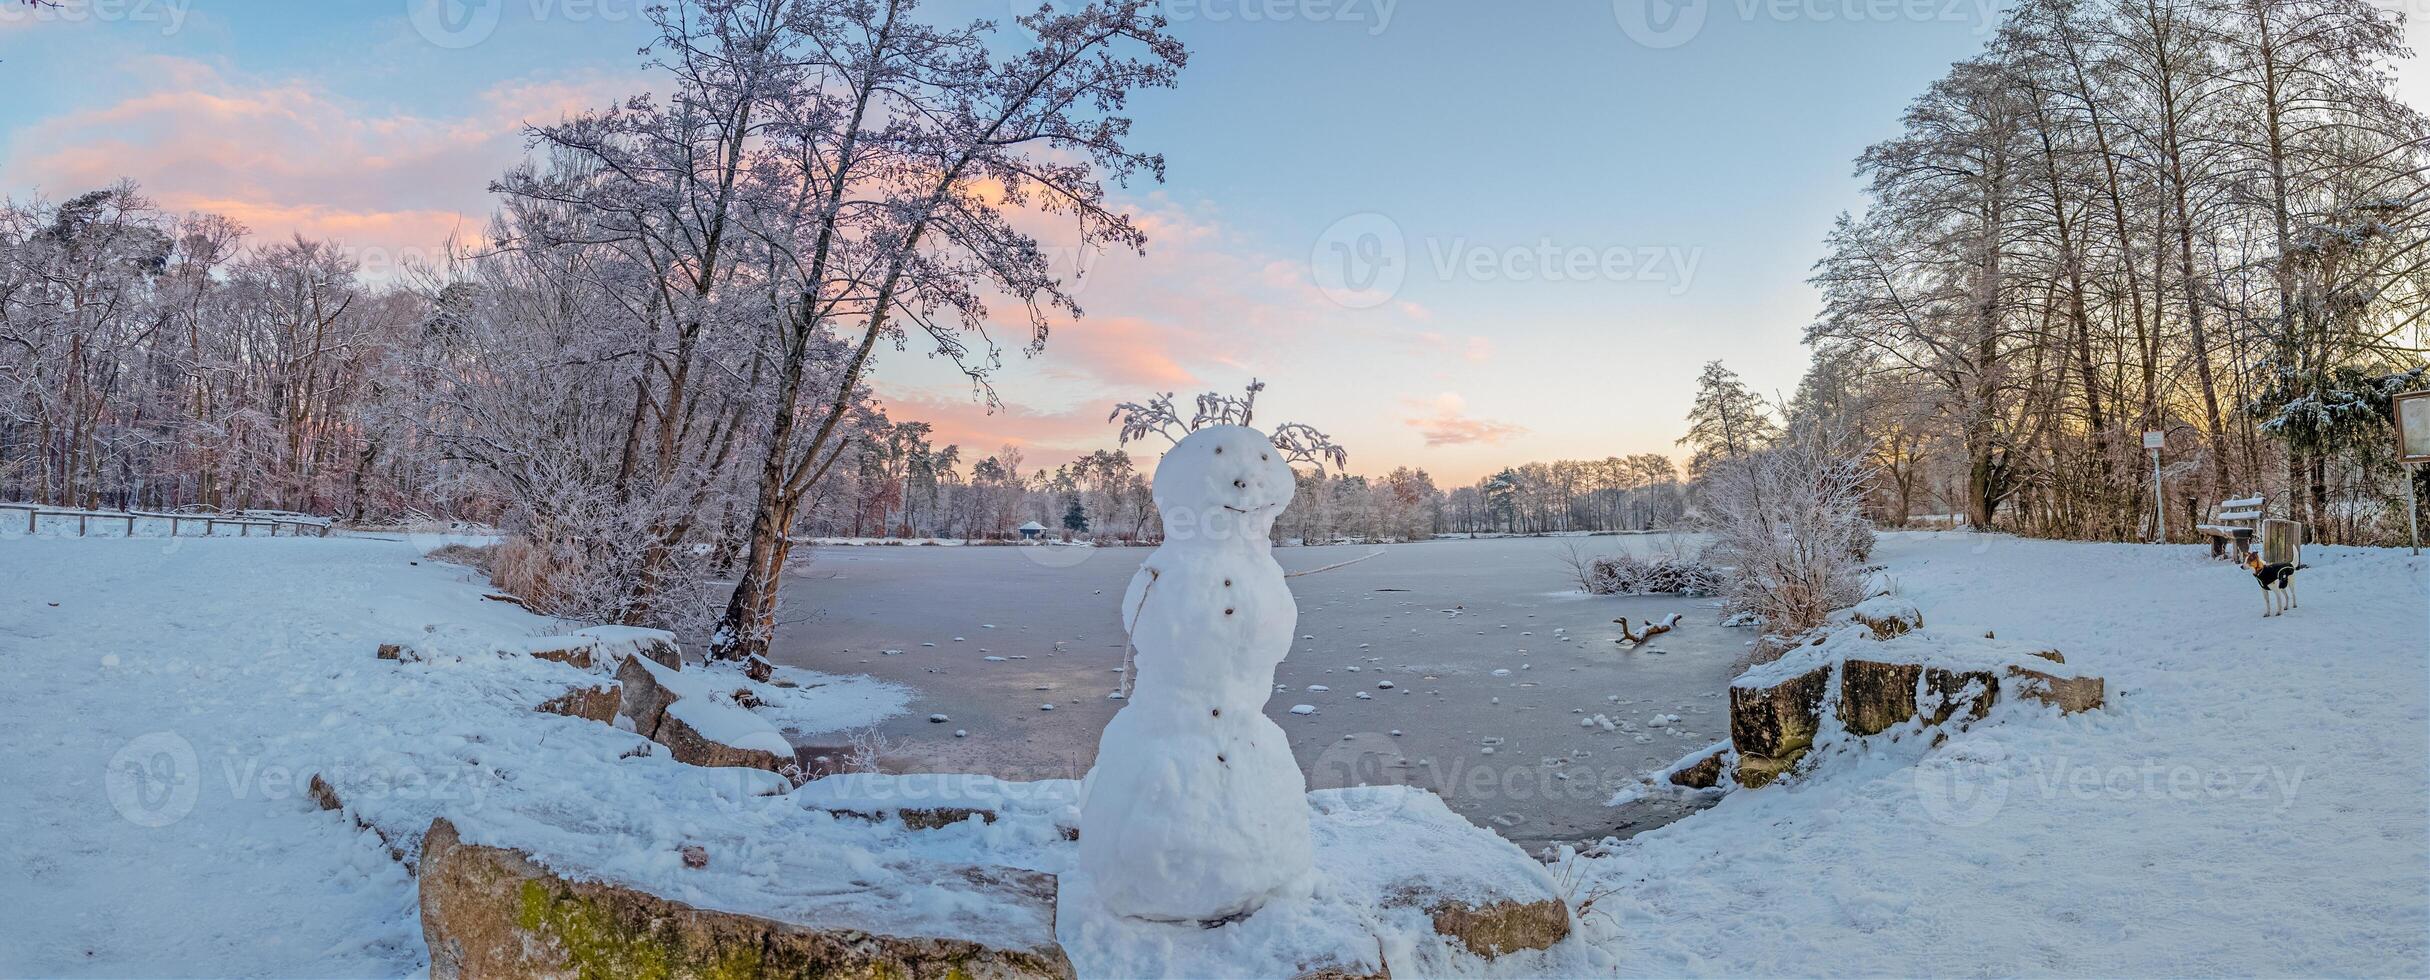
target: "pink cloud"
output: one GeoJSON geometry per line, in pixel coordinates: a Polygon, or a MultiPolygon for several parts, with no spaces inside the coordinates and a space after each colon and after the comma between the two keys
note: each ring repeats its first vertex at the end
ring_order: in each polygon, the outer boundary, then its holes
{"type": "Polygon", "coordinates": [[[309,79],[274,80],[237,76],[204,62],[174,57],[137,57],[120,67],[150,88],[145,94],[36,122],[12,141],[5,169],[51,196],[65,196],[131,178],[166,211],[213,211],[240,220],[265,240],[299,234],[394,253],[437,249],[451,236],[477,234],[491,206],[486,183],[524,155],[520,131],[524,119],[552,120],[580,107],[608,104],[629,85],[603,78],[502,82],[487,91],[472,110],[454,117],[370,112],[335,97],[309,79]]]}
{"type": "Polygon", "coordinates": [[[1453,392],[1445,392],[1429,403],[1416,403],[1415,407],[1428,410],[1428,414],[1405,419],[1405,424],[1419,433],[1428,447],[1474,443],[1496,445],[1527,431],[1523,426],[1467,416],[1465,399],[1453,392]]]}

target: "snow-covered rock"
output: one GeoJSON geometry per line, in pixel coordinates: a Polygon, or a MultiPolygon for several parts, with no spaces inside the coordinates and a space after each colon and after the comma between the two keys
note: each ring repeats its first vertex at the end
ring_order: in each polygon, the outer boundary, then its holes
{"type": "Polygon", "coordinates": [[[1830,614],[1828,621],[1832,623],[1862,625],[1873,631],[1876,638],[1886,640],[1924,627],[1924,619],[1920,609],[1910,600],[1896,595],[1884,594],[1871,597],[1853,606],[1838,610],[1830,614]]]}
{"type": "Polygon", "coordinates": [[[681,650],[672,632],[652,628],[616,625],[597,625],[576,630],[574,634],[594,641],[598,668],[613,673],[629,657],[638,655],[671,669],[680,669],[682,665],[681,650]]]}
{"type": "MultiPolygon", "coordinates": [[[[662,975],[685,976],[900,976],[1070,977],[1074,970],[1054,938],[1055,877],[1051,874],[1002,868],[936,866],[923,871],[906,900],[959,909],[962,915],[987,918],[992,937],[977,939],[931,933],[919,916],[891,916],[883,895],[862,894],[863,906],[845,901],[769,919],[687,903],[586,868],[559,873],[517,849],[465,842],[453,823],[440,818],[423,839],[419,879],[421,917],[434,977],[662,975]]],[[[691,872],[708,868],[709,849],[696,844],[679,848],[676,858],[691,872]]]]}
{"type": "Polygon", "coordinates": [[[621,685],[613,683],[596,685],[581,685],[570,688],[563,694],[541,703],[534,710],[586,719],[604,724],[613,723],[621,702],[621,685]]]}

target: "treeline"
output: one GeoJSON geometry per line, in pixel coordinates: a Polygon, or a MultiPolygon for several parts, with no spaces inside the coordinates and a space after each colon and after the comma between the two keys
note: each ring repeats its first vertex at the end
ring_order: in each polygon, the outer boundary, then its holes
{"type": "Polygon", "coordinates": [[[2322,541],[2392,541],[2404,533],[2402,474],[2395,464],[2388,397],[2422,385],[2430,277],[2430,188],[2423,116],[2393,96],[2391,63],[2403,54],[2399,18],[2360,0],[2025,0],[1978,55],[1957,64],[1908,108],[1902,133],[1861,155],[1871,203],[1836,226],[1814,277],[1826,306],[1807,336],[1816,360],[1797,397],[1801,407],[1847,421],[1873,449],[1876,511],[1893,524],[1917,513],[1958,513],[1977,525],[2068,537],[2123,539],[2152,534],[2153,490],[2142,433],[2164,433],[2159,480],[2179,539],[2221,499],[2264,493],[2270,514],[2307,520],[2322,541]]]}
{"type": "MultiPolygon", "coordinates": [[[[1144,249],[1146,239],[1108,188],[1162,177],[1162,158],[1130,146],[1129,94],[1172,85],[1187,54],[1155,10],[1135,0],[1106,0],[998,20],[929,21],[906,0],[840,4],[789,0],[693,0],[650,7],[655,36],[641,56],[657,90],[526,130],[530,158],[490,183],[498,211],[480,237],[394,283],[367,288],[343,250],[315,242],[247,246],[231,221],[158,214],[129,189],[8,207],[0,218],[0,493],[61,504],[276,506],[369,518],[418,511],[495,520],[511,534],[493,565],[536,608],[574,618],[703,629],[717,657],[748,658],[767,644],[795,532],[817,494],[859,478],[910,482],[907,431],[869,398],[869,378],[882,353],[917,349],[960,366],[984,399],[1002,335],[1035,352],[1052,324],[1080,313],[1030,225],[1052,219],[1075,247],[1144,249]]],[[[863,521],[920,520],[856,499],[863,521]]],[[[891,506],[918,506],[917,486],[891,506]]]]}
{"type": "Polygon", "coordinates": [[[127,184],[65,200],[0,205],[0,498],[79,507],[287,509],[359,519],[420,509],[494,516],[495,506],[451,479],[447,462],[405,424],[398,354],[421,342],[427,305],[403,290],[368,288],[357,280],[357,259],[331,242],[249,242],[242,226],[221,216],[163,214],[127,184]]]}
{"type": "MultiPolygon", "coordinates": [[[[1024,523],[1037,522],[1052,538],[1110,543],[1153,543],[1164,533],[1151,496],[1154,459],[1135,459],[1125,450],[1098,450],[1062,466],[1028,469],[1017,446],[971,462],[959,446],[933,446],[924,422],[891,423],[887,437],[869,441],[849,467],[839,467],[816,491],[797,529],[809,536],[1011,540],[1024,523]]],[[[1530,533],[1631,530],[1673,525],[1682,518],[1686,494],[1668,457],[1645,454],[1623,458],[1525,464],[1445,492],[1424,469],[1400,467],[1374,477],[1301,467],[1294,500],[1278,521],[1273,535],[1282,543],[1417,541],[1446,533],[1530,533]]]]}

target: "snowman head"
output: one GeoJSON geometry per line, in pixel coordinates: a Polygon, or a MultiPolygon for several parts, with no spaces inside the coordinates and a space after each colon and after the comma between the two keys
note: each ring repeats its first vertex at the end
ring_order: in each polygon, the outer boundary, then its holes
{"type": "Polygon", "coordinates": [[[1167,524],[1167,537],[1194,532],[1211,533],[1235,528],[1261,537],[1292,498],[1297,478],[1286,460],[1265,436],[1251,428],[1225,425],[1198,429],[1179,441],[1161,460],[1154,481],[1154,499],[1167,524]]]}

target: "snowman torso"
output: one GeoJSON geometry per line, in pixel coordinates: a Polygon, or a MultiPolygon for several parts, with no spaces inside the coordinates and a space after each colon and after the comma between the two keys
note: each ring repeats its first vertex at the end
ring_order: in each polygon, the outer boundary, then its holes
{"type": "Polygon", "coordinates": [[[1272,692],[1273,670],[1289,652],[1297,610],[1266,538],[1291,493],[1295,477],[1262,435],[1238,426],[1200,430],[1178,443],[1157,470],[1156,500],[1166,522],[1166,542],[1147,558],[1127,591],[1122,612],[1135,649],[1133,694],[1105,731],[1082,805],[1081,865],[1097,891],[1117,913],[1160,919],[1215,919],[1254,910],[1268,898],[1302,884],[1311,861],[1304,782],[1283,732],[1261,711],[1272,692]]]}

